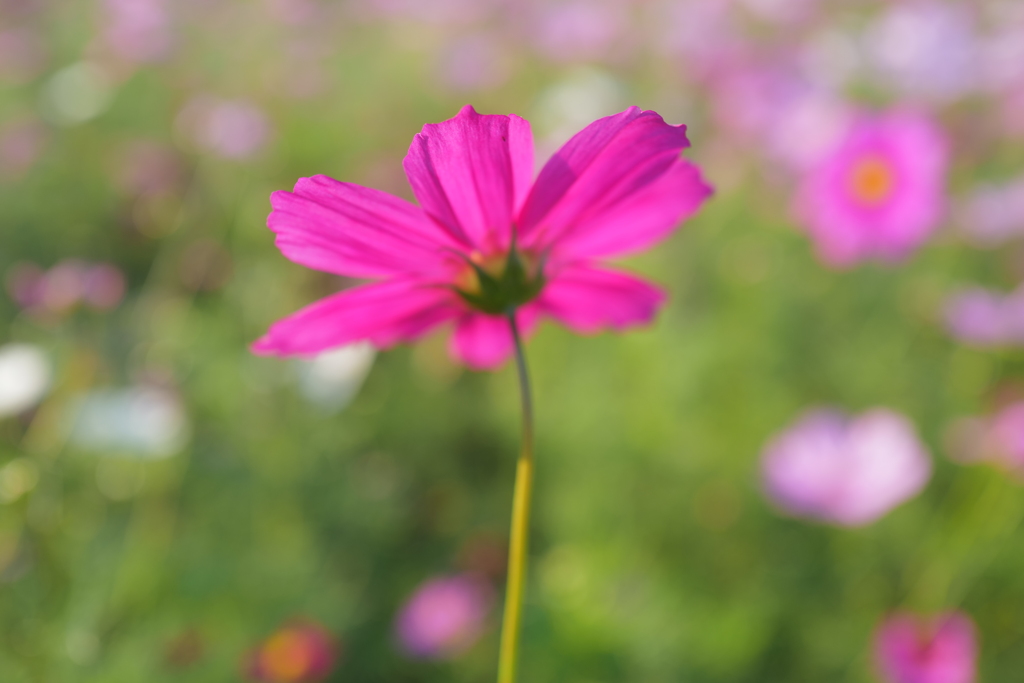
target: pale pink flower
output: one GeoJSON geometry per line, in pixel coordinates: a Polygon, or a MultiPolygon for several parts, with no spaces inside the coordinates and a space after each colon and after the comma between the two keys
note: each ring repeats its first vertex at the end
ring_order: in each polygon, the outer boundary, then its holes
{"type": "Polygon", "coordinates": [[[498,86],[507,79],[510,69],[510,61],[495,36],[481,33],[464,36],[451,42],[440,56],[439,63],[440,76],[447,85],[456,90],[467,91],[498,86]]]}
{"type": "Polygon", "coordinates": [[[818,410],[807,413],[767,445],[762,457],[763,475],[767,494],[783,510],[796,516],[812,518],[844,526],[863,526],[876,521],[895,507],[918,494],[931,477],[931,460],[916,434],[913,425],[904,417],[886,409],[875,409],[851,420],[831,410],[818,410]]]}
{"type": "Polygon", "coordinates": [[[31,119],[22,119],[10,122],[0,126],[0,181],[8,179],[17,179],[28,171],[42,154],[48,137],[47,132],[42,123],[31,119]]]}
{"type": "Polygon", "coordinates": [[[814,242],[821,259],[829,265],[844,267],[869,258],[897,261],[907,256],[930,236],[937,227],[944,211],[946,174],[948,162],[947,140],[941,129],[928,117],[910,112],[894,112],[883,115],[863,117],[854,123],[838,144],[804,175],[796,195],[795,212],[814,242]]]}
{"type": "Polygon", "coordinates": [[[898,613],[889,617],[879,626],[874,639],[875,658],[879,673],[885,683],[974,683],[976,676],[977,647],[975,626],[970,618],[962,612],[951,612],[928,618],[909,613],[898,613]]]}
{"type": "Polygon", "coordinates": [[[607,56],[612,45],[619,38],[627,19],[621,5],[597,0],[570,0],[565,2],[549,3],[540,10],[534,29],[536,45],[545,56],[557,61],[592,60],[607,56]]]}
{"type": "Polygon", "coordinates": [[[433,578],[421,585],[403,607],[395,626],[399,642],[405,652],[415,657],[430,658],[449,658],[459,655],[473,645],[482,633],[492,599],[491,590],[477,578],[463,575],[433,578]]]}
{"type": "Polygon", "coordinates": [[[339,649],[334,637],[322,625],[304,619],[295,621],[281,628],[264,641],[256,650],[248,655],[245,669],[250,679],[264,683],[312,683],[325,680],[332,670],[338,657],[339,649]]]}
{"type": "Polygon", "coordinates": [[[1024,402],[1016,402],[1005,406],[995,414],[989,425],[989,443],[992,454],[996,460],[1009,469],[1024,474],[1024,402]]]}
{"type": "Polygon", "coordinates": [[[46,271],[31,263],[17,263],[7,273],[7,288],[13,300],[21,307],[31,312],[64,314],[69,312],[81,302],[96,310],[105,311],[116,307],[124,296],[126,285],[123,273],[113,265],[105,263],[93,264],[77,259],[65,259],[46,271]]]}
{"type": "Polygon", "coordinates": [[[888,83],[898,92],[908,96],[941,102],[951,101],[968,93],[980,83],[980,48],[976,30],[976,11],[967,3],[952,3],[935,0],[908,0],[891,3],[867,30],[863,42],[869,60],[877,70],[877,79],[888,83]]]}
{"type": "Polygon", "coordinates": [[[265,145],[271,134],[270,122],[263,110],[253,103],[243,100],[222,99],[213,97],[199,96],[188,103],[179,114],[177,122],[180,129],[196,144],[205,150],[227,159],[240,160],[253,156],[265,145]]]}
{"type": "Polygon", "coordinates": [[[38,33],[28,28],[6,28],[0,31],[0,81],[18,84],[29,82],[38,75],[45,67],[47,55],[43,41],[38,33]]]}
{"type": "Polygon", "coordinates": [[[124,296],[126,288],[125,278],[122,272],[112,264],[102,263],[93,265],[84,272],[82,299],[89,306],[97,310],[104,311],[113,309],[120,303],[124,296]]]}
{"type": "Polygon", "coordinates": [[[1003,406],[993,414],[989,416],[962,418],[953,423],[949,431],[951,456],[955,460],[964,464],[989,463],[1019,478],[1024,477],[1024,401],[1014,401],[1003,406]]]}
{"type": "Polygon", "coordinates": [[[136,63],[146,63],[160,60],[168,54],[173,42],[173,36],[170,19],[165,0],[104,0],[103,5],[104,13],[102,31],[102,35],[106,44],[116,55],[129,62],[136,63]]]}
{"type": "Polygon", "coordinates": [[[1012,239],[1024,236],[1024,177],[1018,177],[1003,184],[983,184],[977,187],[963,200],[958,208],[957,219],[960,231],[974,244],[981,247],[993,247],[1012,239]]]}
{"type": "Polygon", "coordinates": [[[480,115],[467,105],[453,120],[427,125],[414,139],[403,166],[421,207],[379,191],[321,176],[300,179],[292,192],[274,192],[268,225],[277,235],[277,246],[293,261],[315,269],[374,281],[330,296],[273,325],[252,349],[260,354],[307,355],[366,339],[379,348],[417,339],[446,322],[455,324],[451,353],[472,367],[493,368],[505,362],[514,347],[507,316],[514,309],[525,334],[543,317],[550,317],[583,334],[649,323],[664,300],[664,292],[629,274],[600,265],[602,259],[638,252],[667,237],[682,219],[694,213],[710,192],[696,167],[679,156],[688,143],[684,126],[668,126],[657,113],[636,108],[594,122],[564,145],[548,162],[533,183],[533,144],[529,123],[518,116],[480,115]]]}
{"type": "Polygon", "coordinates": [[[979,347],[1019,346],[1024,344],[1024,286],[1004,296],[977,286],[952,294],[945,305],[946,324],[951,334],[962,342],[979,347]]]}

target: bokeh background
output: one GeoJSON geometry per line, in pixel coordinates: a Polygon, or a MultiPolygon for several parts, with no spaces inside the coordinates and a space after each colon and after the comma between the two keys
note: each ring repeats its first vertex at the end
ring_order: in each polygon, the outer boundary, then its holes
{"type": "MultiPolygon", "coordinates": [[[[253,357],[246,346],[282,315],[351,283],[293,265],[279,254],[265,225],[269,194],[317,172],[411,197],[400,161],[421,124],[449,119],[467,102],[486,113],[517,113],[531,120],[542,160],[586,123],[636,104],[690,127],[691,157],[716,187],[716,196],[666,244],[624,265],[665,285],[672,298],[654,326],[628,334],[581,338],[546,324],[529,344],[538,413],[538,487],[522,663],[523,682],[871,682],[871,635],[891,610],[963,610],[978,624],[981,681],[1013,681],[1024,671],[1023,492],[1011,468],[963,464],[968,417],[992,415],[1022,394],[1024,335],[975,333],[948,319],[951,298],[970,286],[1011,293],[1024,273],[1024,12],[1016,0],[37,0],[2,0],[0,10],[0,314],[0,676],[4,682],[245,681],[256,646],[295,619],[321,625],[335,641],[331,681],[486,681],[494,675],[504,557],[519,421],[514,369],[472,374],[449,360],[443,335],[381,354],[357,347],[310,362],[253,357]],[[804,166],[852,108],[912,107],[934,118],[949,137],[952,162],[942,226],[921,248],[898,263],[863,262],[837,270],[819,260],[791,205],[804,166]],[[926,446],[935,470],[926,490],[870,526],[845,528],[784,515],[762,491],[760,454],[771,437],[816,405],[857,413],[880,405],[908,417],[926,446]],[[395,635],[395,617],[424,580],[473,575],[486,618],[465,646],[432,659],[412,656],[395,635]]],[[[1006,303],[1004,328],[1024,314],[1006,303]]]]}

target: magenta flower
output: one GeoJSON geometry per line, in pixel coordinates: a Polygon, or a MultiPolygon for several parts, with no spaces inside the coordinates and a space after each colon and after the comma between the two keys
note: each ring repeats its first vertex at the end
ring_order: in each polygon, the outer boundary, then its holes
{"type": "Polygon", "coordinates": [[[268,223],[284,256],[310,268],[372,281],[323,299],[275,324],[252,348],[260,354],[307,355],[365,339],[381,349],[418,338],[445,323],[455,323],[450,352],[473,368],[496,368],[508,358],[514,346],[506,315],[514,309],[526,334],[542,316],[552,318],[583,334],[648,323],[664,300],[663,291],[627,273],[600,265],[599,260],[639,251],[666,237],[682,219],[694,213],[711,191],[695,166],[679,156],[688,143],[684,126],[668,126],[657,113],[636,108],[594,122],[570,140],[549,160],[533,183],[533,144],[529,122],[517,116],[481,115],[468,105],[453,120],[427,125],[415,137],[403,165],[420,207],[377,190],[318,176],[300,179],[292,192],[274,192],[268,223]]]}
{"type": "Polygon", "coordinates": [[[492,599],[490,588],[475,577],[460,575],[435,578],[422,584],[404,606],[396,622],[395,628],[401,647],[412,656],[422,658],[449,658],[459,655],[474,644],[481,634],[492,599]]]}
{"type": "Polygon", "coordinates": [[[823,157],[804,177],[797,192],[795,212],[814,242],[820,258],[828,264],[843,268],[870,257],[895,262],[904,258],[928,238],[937,226],[944,210],[944,187],[948,161],[946,136],[929,117],[906,112],[897,112],[875,117],[863,117],[853,125],[837,147],[823,157]]]}
{"type": "Polygon", "coordinates": [[[264,641],[256,650],[249,654],[245,668],[249,678],[262,683],[312,683],[324,680],[331,672],[338,657],[338,646],[333,636],[321,625],[307,620],[297,620],[281,628],[264,641]]]}
{"type": "Polygon", "coordinates": [[[898,505],[916,495],[923,489],[931,474],[931,460],[917,437],[913,425],[904,417],[886,409],[875,409],[851,420],[830,410],[811,411],[768,444],[762,457],[763,473],[767,495],[784,511],[800,517],[808,517],[843,526],[863,526],[876,521],[898,505]]]}
{"type": "Polygon", "coordinates": [[[891,616],[882,623],[875,635],[874,650],[879,673],[886,683],[973,683],[976,679],[976,666],[977,650],[975,628],[971,619],[963,613],[952,612],[925,619],[914,614],[902,613],[891,616]]]}

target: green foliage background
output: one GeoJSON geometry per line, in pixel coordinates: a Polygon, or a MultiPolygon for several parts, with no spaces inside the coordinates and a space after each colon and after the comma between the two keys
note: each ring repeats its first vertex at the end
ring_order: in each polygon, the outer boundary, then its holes
{"type": "MultiPolygon", "coordinates": [[[[42,473],[35,490],[0,509],[0,547],[18,549],[0,579],[0,680],[7,682],[237,681],[244,653],[289,617],[303,614],[325,623],[345,643],[343,660],[330,681],[487,681],[494,675],[498,619],[468,655],[449,663],[410,662],[395,647],[390,624],[401,603],[424,578],[457,570],[467,540],[506,535],[519,420],[513,367],[491,374],[466,373],[446,360],[443,338],[381,354],[359,396],[339,415],[316,409],[299,395],[289,361],[252,357],[246,347],[269,323],[342,284],[287,262],[264,225],[269,193],[315,172],[403,193],[400,158],[421,124],[450,118],[468,99],[482,112],[536,113],[546,91],[573,73],[522,50],[512,77],[500,87],[467,93],[444,90],[426,57],[443,45],[443,31],[413,23],[342,20],[295,28],[271,20],[260,2],[212,3],[207,20],[184,25],[173,59],[126,75],[108,112],[80,126],[48,128],[49,144],[32,170],[0,186],[0,271],[26,259],[47,266],[69,256],[115,262],[129,275],[129,297],[111,314],[82,312],[45,326],[0,299],[0,340],[31,341],[53,352],[58,383],[39,411],[0,423],[0,458],[32,457],[42,473]],[[61,437],[60,418],[70,395],[90,387],[122,385],[155,369],[174,379],[192,421],[193,435],[183,452],[157,463],[78,452],[61,437]],[[246,162],[226,161],[188,147],[175,132],[174,115],[195,92],[248,97],[265,107],[276,131],[266,149],[246,162]],[[151,231],[133,218],[131,200],[113,181],[120,149],[141,138],[178,148],[184,177],[151,231]],[[325,90],[310,99],[286,98],[284,44],[307,39],[329,45],[325,90]],[[230,254],[230,279],[214,291],[190,291],[178,276],[189,244],[213,239],[230,254]],[[106,497],[96,484],[104,477],[145,478],[141,490],[123,500],[106,497]],[[198,635],[203,651],[195,661],[176,664],[168,649],[190,632],[198,635]]],[[[648,56],[603,68],[623,87],[623,99],[692,123],[693,154],[719,189],[711,203],[666,244],[626,265],[666,285],[672,300],[651,329],[582,339],[547,324],[529,344],[538,413],[538,485],[522,674],[528,683],[652,683],[859,682],[872,680],[869,645],[873,628],[888,610],[964,608],[980,625],[983,681],[1012,682],[1024,668],[1024,537],[1016,526],[1024,508],[1020,486],[995,471],[950,464],[942,440],[952,419],[986,410],[997,387],[1021,378],[1020,353],[974,351],[951,341],[937,317],[945,294],[972,280],[1009,288],[1017,279],[1017,251],[979,252],[941,235],[901,267],[864,266],[838,273],[820,266],[780,200],[786,181],[751,156],[723,165],[707,144],[715,132],[697,97],[682,107],[670,68],[648,56]],[[925,493],[864,530],[835,529],[783,518],[765,502],[758,485],[758,453],[767,439],[807,407],[827,404],[853,411],[888,405],[913,419],[934,456],[937,471],[925,493]]],[[[35,110],[47,74],[82,57],[96,19],[86,5],[54,3],[34,20],[52,52],[49,72],[0,91],[0,120],[35,110]]],[[[1005,151],[957,167],[957,187],[1000,170],[1005,151]]]]}

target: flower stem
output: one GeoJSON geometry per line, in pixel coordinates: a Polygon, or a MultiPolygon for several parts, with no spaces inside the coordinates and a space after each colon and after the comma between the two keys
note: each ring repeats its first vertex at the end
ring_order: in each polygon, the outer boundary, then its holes
{"type": "Polygon", "coordinates": [[[514,311],[509,316],[509,322],[514,342],[520,389],[522,412],[522,444],[516,472],[509,549],[506,596],[498,664],[498,683],[514,683],[522,614],[529,526],[530,502],[532,489],[534,464],[533,451],[533,413],[531,391],[528,370],[521,337],[514,311]]]}

